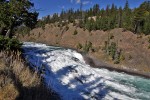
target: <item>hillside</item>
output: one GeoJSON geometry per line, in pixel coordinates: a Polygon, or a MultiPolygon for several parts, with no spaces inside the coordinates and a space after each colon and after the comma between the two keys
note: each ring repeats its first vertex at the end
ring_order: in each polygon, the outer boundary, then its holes
{"type": "Polygon", "coordinates": [[[49,45],[61,46],[66,47],[77,49],[78,51],[82,51],[84,52],[85,45],[89,42],[90,43],[92,43],[92,45],[89,49],[89,50],[88,54],[93,57],[99,60],[117,68],[125,69],[136,72],[141,73],[150,74],[150,66],[149,68],[150,63],[149,56],[150,58],[150,53],[149,44],[150,46],[149,40],[149,36],[141,35],[137,35],[129,31],[123,30],[125,29],[119,28],[113,29],[109,31],[101,31],[99,30],[90,32],[81,28],[74,26],[71,24],[68,25],[68,29],[67,30],[65,26],[63,27],[58,27],[58,24],[47,24],[44,29],[40,28],[33,29],[28,35],[20,35],[19,38],[22,41],[29,41],[45,43],[49,45]],[[116,51],[121,51],[119,58],[119,64],[114,64],[115,60],[112,59],[111,55],[107,54],[105,49],[105,43],[108,42],[108,40],[110,45],[112,42],[116,44],[116,51]],[[75,30],[78,31],[74,35],[75,30]]]}

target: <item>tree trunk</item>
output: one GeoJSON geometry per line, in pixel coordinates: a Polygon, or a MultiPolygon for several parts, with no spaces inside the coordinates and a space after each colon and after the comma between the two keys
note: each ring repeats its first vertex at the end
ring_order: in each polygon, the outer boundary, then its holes
{"type": "Polygon", "coordinates": [[[135,26],[134,33],[136,34],[138,29],[139,23],[138,21],[135,26]]]}
{"type": "Polygon", "coordinates": [[[5,37],[9,37],[9,39],[12,35],[11,34],[11,29],[8,29],[7,33],[6,33],[5,37]]]}
{"type": "Polygon", "coordinates": [[[7,31],[5,35],[5,37],[12,38],[12,31],[14,27],[13,28],[13,23],[7,31]]]}

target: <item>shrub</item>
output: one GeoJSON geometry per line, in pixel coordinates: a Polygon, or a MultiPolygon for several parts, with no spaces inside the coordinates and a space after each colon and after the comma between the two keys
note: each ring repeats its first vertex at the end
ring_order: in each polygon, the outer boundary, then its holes
{"type": "Polygon", "coordinates": [[[1,36],[0,37],[0,50],[5,50],[12,51],[10,50],[15,51],[19,50],[20,52],[21,48],[22,43],[20,43],[17,39],[13,38],[12,39],[10,38],[5,37],[1,36]]]}
{"type": "Polygon", "coordinates": [[[114,64],[119,64],[120,62],[121,61],[118,60],[114,61],[114,64]]]}
{"type": "Polygon", "coordinates": [[[76,29],[73,34],[73,35],[77,35],[78,33],[78,31],[76,29]]]}
{"type": "Polygon", "coordinates": [[[101,49],[106,51],[104,52],[107,52],[108,47],[107,49],[108,45],[108,41],[105,41],[104,43],[104,47],[101,49]]]}
{"type": "Polygon", "coordinates": [[[66,31],[69,30],[69,26],[68,25],[65,27],[66,31]]]}
{"type": "Polygon", "coordinates": [[[57,37],[58,37],[58,34],[54,35],[57,37]]]}
{"type": "Polygon", "coordinates": [[[110,36],[110,39],[114,39],[114,35],[112,33],[110,36]]]}
{"type": "Polygon", "coordinates": [[[95,48],[91,48],[91,52],[96,52],[96,49],[95,48]]]}
{"type": "Polygon", "coordinates": [[[125,56],[123,55],[121,55],[120,58],[121,61],[125,60],[125,56]]]}
{"type": "Polygon", "coordinates": [[[74,20],[73,22],[73,26],[76,26],[76,22],[74,20]]]}
{"type": "Polygon", "coordinates": [[[78,43],[77,45],[77,49],[82,49],[83,45],[82,47],[82,44],[78,43]]]}
{"type": "Polygon", "coordinates": [[[149,44],[148,49],[150,49],[150,45],[149,44]]]}
{"type": "Polygon", "coordinates": [[[92,44],[89,40],[87,43],[87,40],[83,49],[85,52],[89,52],[90,48],[92,48],[92,44]]]}
{"type": "Polygon", "coordinates": [[[148,41],[150,44],[150,37],[148,37],[148,41]]]}
{"type": "MultiPolygon", "coordinates": [[[[114,62],[114,64],[118,64],[121,62],[119,61],[125,60],[125,58],[121,53],[122,50],[120,49],[118,49],[117,44],[115,42],[111,42],[111,43],[110,45],[108,41],[105,41],[104,44],[103,51],[104,49],[106,53],[110,56],[111,56],[111,57],[114,62]]],[[[111,38],[110,37],[110,39],[111,39],[111,38]]]]}
{"type": "Polygon", "coordinates": [[[116,46],[116,43],[114,42],[113,41],[109,47],[108,46],[109,54],[110,56],[111,54],[111,56],[114,61],[115,57],[117,48],[116,46]]]}
{"type": "Polygon", "coordinates": [[[43,25],[41,26],[42,30],[45,30],[45,25],[43,25]]]}
{"type": "Polygon", "coordinates": [[[67,23],[67,22],[62,22],[62,27],[68,24],[67,23]]]}
{"type": "Polygon", "coordinates": [[[133,58],[130,54],[128,59],[131,60],[133,58]]]}
{"type": "Polygon", "coordinates": [[[58,27],[61,27],[61,24],[58,24],[58,27]]]}
{"type": "Polygon", "coordinates": [[[42,36],[41,35],[40,31],[38,34],[38,37],[42,36]]]}
{"type": "Polygon", "coordinates": [[[114,64],[119,64],[121,60],[121,52],[117,51],[115,55],[114,62],[114,64]]]}

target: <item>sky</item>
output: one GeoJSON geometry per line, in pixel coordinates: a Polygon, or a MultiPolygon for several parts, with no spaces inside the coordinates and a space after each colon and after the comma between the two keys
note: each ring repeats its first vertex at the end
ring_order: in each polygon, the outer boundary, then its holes
{"type": "MultiPolygon", "coordinates": [[[[39,18],[42,18],[44,16],[51,15],[55,13],[59,13],[63,10],[62,9],[66,10],[70,8],[77,9],[79,9],[81,4],[81,0],[32,0],[30,1],[34,3],[34,7],[37,11],[38,13],[39,11],[39,18]]],[[[83,9],[87,9],[91,7],[95,4],[99,4],[100,6],[100,8],[105,8],[107,4],[108,6],[108,4],[111,5],[113,3],[119,7],[121,6],[124,7],[126,0],[82,0],[83,5],[83,9]]],[[[149,0],[128,0],[129,4],[129,5],[131,8],[138,7],[142,2],[147,1],[149,0]]]]}

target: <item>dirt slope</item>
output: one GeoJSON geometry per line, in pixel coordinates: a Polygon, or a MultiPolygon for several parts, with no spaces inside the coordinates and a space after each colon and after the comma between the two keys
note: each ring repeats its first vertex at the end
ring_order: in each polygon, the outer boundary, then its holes
{"type": "Polygon", "coordinates": [[[71,24],[69,24],[69,28],[67,31],[64,26],[63,28],[56,26],[58,25],[46,25],[44,30],[40,28],[33,29],[30,33],[29,35],[21,36],[20,34],[19,39],[23,41],[27,41],[40,42],[45,43],[49,45],[54,45],[68,47],[77,49],[77,45],[80,43],[83,47],[85,45],[86,41],[90,41],[92,43],[92,47],[94,50],[94,52],[89,51],[89,55],[94,57],[113,66],[117,68],[126,69],[132,70],[141,73],[145,73],[150,75],[150,58],[149,60],[150,54],[150,49],[148,49],[148,48],[150,44],[148,41],[148,37],[150,36],[143,36],[145,35],[140,36],[132,33],[133,32],[127,31],[125,31],[121,28],[114,29],[109,31],[99,31],[101,30],[89,32],[90,31],[79,28],[76,27],[71,24]],[[109,56],[103,51],[105,41],[108,41],[108,37],[112,37],[113,38],[109,39],[110,42],[114,42],[116,43],[118,48],[122,50],[123,60],[121,60],[120,64],[114,64],[110,56],[109,56]],[[76,29],[78,31],[77,35],[73,35],[73,34],[76,29]]]}

